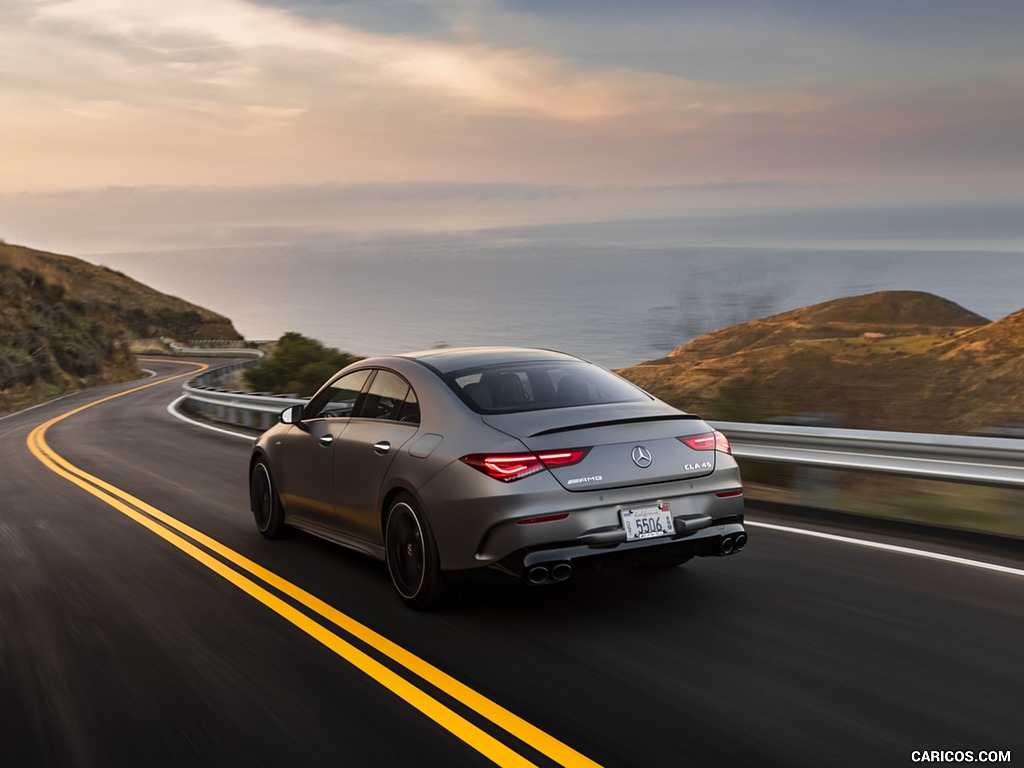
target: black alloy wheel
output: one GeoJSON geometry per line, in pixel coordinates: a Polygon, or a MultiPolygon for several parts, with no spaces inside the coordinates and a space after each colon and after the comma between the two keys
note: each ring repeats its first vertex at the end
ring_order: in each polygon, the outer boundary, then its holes
{"type": "Polygon", "coordinates": [[[260,459],[253,466],[250,478],[250,502],[257,529],[265,538],[272,539],[281,538],[291,534],[294,530],[284,522],[284,511],[270,475],[270,471],[264,460],[260,459]]]}
{"type": "Polygon", "coordinates": [[[456,597],[459,590],[446,579],[440,570],[438,553],[430,528],[413,498],[407,494],[402,494],[394,499],[388,511],[385,536],[385,546],[387,567],[395,588],[404,602],[413,609],[424,610],[434,608],[456,597]]]}

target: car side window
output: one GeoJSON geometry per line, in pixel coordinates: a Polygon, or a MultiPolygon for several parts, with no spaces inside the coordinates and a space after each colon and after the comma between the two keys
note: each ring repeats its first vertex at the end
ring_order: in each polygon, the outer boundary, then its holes
{"type": "Polygon", "coordinates": [[[372,371],[371,369],[364,369],[347,374],[337,379],[315,396],[306,407],[303,414],[304,419],[349,417],[354,414],[361,393],[372,371]]]}
{"type": "Polygon", "coordinates": [[[405,423],[416,424],[420,424],[420,408],[419,403],[414,392],[410,386],[406,399],[399,414],[398,420],[405,423]]]}
{"type": "Polygon", "coordinates": [[[399,375],[387,370],[378,370],[366,393],[365,397],[359,406],[357,416],[364,418],[399,421],[410,423],[419,423],[419,411],[417,399],[410,385],[399,375]]]}

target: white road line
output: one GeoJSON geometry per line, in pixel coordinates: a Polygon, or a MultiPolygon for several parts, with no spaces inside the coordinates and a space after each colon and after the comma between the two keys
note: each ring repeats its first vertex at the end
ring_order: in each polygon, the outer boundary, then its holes
{"type": "Polygon", "coordinates": [[[25,413],[62,400],[71,397],[76,394],[78,394],[78,391],[75,392],[67,393],[47,401],[40,403],[15,411],[8,413],[0,417],[0,421],[8,419],[23,413],[25,413]]]}
{"type": "Polygon", "coordinates": [[[251,434],[243,433],[230,430],[215,426],[189,417],[179,411],[177,407],[183,400],[187,399],[187,395],[183,395],[168,405],[167,409],[168,413],[180,420],[192,425],[215,432],[245,439],[249,441],[254,440],[255,436],[251,434]]]}
{"type": "Polygon", "coordinates": [[[1015,576],[1024,576],[1024,570],[980,561],[907,547],[887,544],[803,529],[747,520],[744,523],[749,526],[823,539],[890,552],[914,556],[982,569],[1015,576]]]}
{"type": "MultiPolygon", "coordinates": [[[[0,416],[0,421],[13,417],[20,414],[69,398],[87,390],[76,390],[56,397],[52,399],[15,411],[0,416]]],[[[149,369],[139,369],[144,373],[148,374],[149,377],[157,376],[156,372],[149,369]]]]}

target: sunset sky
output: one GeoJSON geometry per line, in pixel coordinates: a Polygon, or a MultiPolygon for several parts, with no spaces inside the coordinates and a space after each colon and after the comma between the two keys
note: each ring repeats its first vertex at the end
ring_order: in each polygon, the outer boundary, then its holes
{"type": "Polygon", "coordinates": [[[638,0],[261,0],[2,0],[0,15],[0,238],[71,253],[209,245],[268,231],[370,231],[697,215],[715,211],[879,207],[1020,206],[1024,201],[1024,4],[1018,0],[861,0],[638,0]]]}

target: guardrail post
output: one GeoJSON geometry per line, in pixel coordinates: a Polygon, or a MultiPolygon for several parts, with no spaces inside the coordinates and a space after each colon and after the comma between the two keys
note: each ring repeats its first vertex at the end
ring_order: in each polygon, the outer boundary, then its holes
{"type": "MultiPolygon", "coordinates": [[[[223,355],[233,353],[239,356],[251,356],[255,358],[244,362],[231,364],[208,370],[192,379],[183,386],[184,395],[189,407],[206,415],[213,420],[255,430],[266,430],[276,422],[281,411],[291,405],[305,403],[307,399],[290,396],[281,397],[245,391],[231,391],[224,388],[232,374],[256,363],[263,355],[262,351],[250,349],[240,350],[236,349],[200,350],[185,348],[175,345],[174,354],[223,355]]],[[[203,343],[204,348],[211,343],[203,343]]]]}
{"type": "Polygon", "coordinates": [[[793,476],[794,490],[799,494],[803,505],[813,508],[822,509],[837,509],[838,497],[835,470],[800,464],[795,464],[793,468],[793,476]]]}

